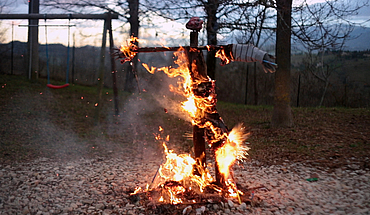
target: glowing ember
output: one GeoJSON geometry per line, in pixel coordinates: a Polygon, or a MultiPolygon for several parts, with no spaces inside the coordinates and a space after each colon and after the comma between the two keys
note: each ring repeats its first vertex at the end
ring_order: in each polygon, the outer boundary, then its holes
{"type": "Polygon", "coordinates": [[[137,187],[134,192],[129,195],[134,195],[141,191],[143,189],[141,187],[137,187]]]}

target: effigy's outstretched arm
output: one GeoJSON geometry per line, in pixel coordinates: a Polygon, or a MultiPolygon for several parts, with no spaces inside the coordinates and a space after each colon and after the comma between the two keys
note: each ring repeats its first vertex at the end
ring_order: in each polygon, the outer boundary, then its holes
{"type": "Polygon", "coordinates": [[[272,73],[276,71],[277,65],[273,62],[274,60],[274,56],[270,55],[266,52],[258,48],[251,44],[231,44],[229,45],[223,46],[223,48],[219,50],[217,54],[215,55],[221,58],[222,63],[220,64],[223,65],[227,64],[231,61],[248,62],[260,62],[262,65],[265,72],[269,72],[272,73]]]}

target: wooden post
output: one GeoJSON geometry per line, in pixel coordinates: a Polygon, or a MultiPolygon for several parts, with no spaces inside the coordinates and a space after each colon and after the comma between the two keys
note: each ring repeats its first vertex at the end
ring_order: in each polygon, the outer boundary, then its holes
{"type": "MultiPolygon", "coordinates": [[[[204,135],[204,128],[200,128],[198,125],[193,125],[193,141],[195,157],[200,163],[204,168],[206,165],[205,142],[204,135]]],[[[202,71],[192,65],[193,61],[200,61],[204,60],[203,56],[196,52],[189,52],[188,56],[189,60],[190,71],[191,71],[193,82],[200,77],[198,77],[198,75],[205,78],[207,77],[207,72],[205,67],[202,71]]],[[[197,47],[198,45],[198,31],[195,30],[190,33],[190,47],[197,47]]],[[[199,108],[198,111],[200,111],[199,108]]]]}
{"type": "Polygon", "coordinates": [[[258,96],[257,81],[257,64],[255,61],[253,65],[253,69],[254,67],[253,72],[253,78],[254,82],[253,80],[254,96],[254,105],[258,105],[258,96]]]}
{"type": "MultiPolygon", "coordinates": [[[[198,30],[193,30],[190,34],[190,46],[187,51],[191,76],[194,88],[193,91],[196,95],[202,97],[206,96],[204,91],[211,90],[207,88],[214,85],[209,79],[207,75],[207,66],[204,59],[203,52],[197,49],[192,48],[197,47],[198,43],[198,30]]],[[[205,135],[205,128],[203,128],[199,125],[193,125],[193,141],[195,158],[199,161],[202,167],[205,168],[206,166],[205,135]]],[[[213,107],[210,107],[205,110],[198,108],[198,105],[196,101],[197,111],[196,117],[199,122],[210,120],[213,122],[217,122],[217,126],[226,133],[227,129],[222,120],[217,112],[216,107],[214,102],[213,107]]],[[[225,187],[225,180],[224,176],[220,171],[217,161],[215,161],[216,184],[221,187],[225,187]]],[[[215,152],[218,148],[222,146],[224,140],[220,140],[217,142],[212,144],[212,150],[215,152]]]]}
{"type": "Polygon", "coordinates": [[[246,82],[245,89],[245,99],[244,104],[247,105],[248,103],[248,89],[249,73],[249,64],[246,64],[246,75],[245,84],[246,82]]]}
{"type": "Polygon", "coordinates": [[[117,82],[116,73],[117,72],[115,60],[113,55],[114,51],[114,44],[112,28],[112,24],[111,13],[109,13],[108,19],[109,33],[110,51],[111,69],[113,84],[114,102],[115,111],[115,115],[118,116],[119,114],[118,95],[117,85],[116,82],[117,82]]]}
{"type": "Polygon", "coordinates": [[[13,75],[14,65],[14,22],[12,22],[12,36],[11,51],[11,75],[13,75]]]}
{"type": "MultiPolygon", "coordinates": [[[[37,19],[29,19],[28,36],[28,55],[29,65],[28,78],[31,79],[37,79],[39,75],[39,55],[38,30],[38,26],[39,20],[37,19]]],[[[30,0],[29,3],[29,14],[38,14],[39,12],[39,0],[30,0]]]]}
{"type": "Polygon", "coordinates": [[[73,41],[72,56],[72,82],[71,80],[72,84],[74,84],[74,81],[75,77],[74,79],[75,69],[75,33],[73,33],[73,41]]]}
{"type": "Polygon", "coordinates": [[[95,104],[95,110],[94,123],[95,125],[99,124],[100,112],[101,108],[102,92],[104,84],[104,72],[105,68],[104,64],[105,60],[106,42],[107,25],[108,25],[107,19],[104,20],[104,25],[102,39],[102,43],[100,55],[100,61],[98,77],[97,96],[97,100],[95,104]]]}

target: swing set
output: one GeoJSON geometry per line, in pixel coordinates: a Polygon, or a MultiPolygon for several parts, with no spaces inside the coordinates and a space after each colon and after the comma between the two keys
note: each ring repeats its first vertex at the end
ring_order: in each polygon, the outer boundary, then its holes
{"type": "MultiPolygon", "coordinates": [[[[110,49],[112,53],[114,48],[112,28],[112,19],[118,19],[118,14],[110,11],[106,13],[100,14],[39,14],[39,0],[30,1],[30,14],[0,14],[0,19],[28,19],[30,25],[28,25],[29,31],[28,44],[32,47],[33,44],[39,44],[38,39],[38,31],[32,29],[39,27],[38,20],[45,19],[83,19],[85,20],[90,19],[94,20],[98,19],[100,20],[104,20],[103,36],[100,57],[100,63],[99,74],[100,78],[104,72],[104,57],[106,45],[106,34],[109,29],[109,37],[110,49]]],[[[58,89],[63,88],[69,86],[68,80],[69,70],[69,63],[70,33],[69,28],[68,33],[68,49],[67,47],[68,54],[66,79],[66,83],[63,85],[54,85],[50,84],[50,76],[49,65],[48,52],[47,55],[47,70],[48,82],[47,86],[54,89],[58,89]]],[[[115,114],[119,116],[118,103],[118,94],[116,78],[116,74],[115,61],[113,55],[111,55],[111,69],[112,73],[114,98],[115,114]]],[[[36,71],[38,70],[38,66],[35,65],[38,64],[38,48],[33,48],[35,49],[30,48],[29,55],[30,59],[29,64],[29,69],[28,76],[30,80],[33,74],[37,75],[34,68],[37,68],[36,71]]],[[[99,91],[99,95],[101,94],[103,83],[101,78],[98,87],[99,91]]],[[[47,37],[47,30],[46,33],[46,39],[47,37]]],[[[99,96],[98,98],[99,102],[100,100],[99,96]]],[[[99,114],[97,111],[97,117],[99,114]]],[[[46,46],[47,48],[47,41],[46,46]]]]}
{"type": "MultiPolygon", "coordinates": [[[[70,24],[70,20],[69,18],[68,25],[68,36],[67,55],[67,59],[66,78],[66,83],[62,85],[54,85],[50,83],[50,76],[49,59],[48,46],[48,42],[47,37],[48,39],[47,33],[47,29],[46,18],[45,21],[45,40],[46,54],[47,72],[47,87],[54,89],[59,89],[64,88],[69,86],[69,73],[70,55],[70,27],[76,25],[72,25],[70,24]]],[[[52,25],[55,26],[66,26],[64,25],[52,25]]]]}

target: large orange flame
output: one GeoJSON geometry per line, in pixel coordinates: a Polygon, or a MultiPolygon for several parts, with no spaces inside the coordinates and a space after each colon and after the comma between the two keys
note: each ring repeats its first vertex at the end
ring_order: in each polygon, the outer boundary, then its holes
{"type": "MultiPolygon", "coordinates": [[[[236,187],[235,183],[230,175],[230,169],[236,161],[245,159],[249,148],[245,146],[245,141],[248,136],[241,125],[237,126],[229,132],[225,128],[221,128],[209,120],[199,120],[205,118],[199,114],[207,113],[212,114],[216,112],[215,106],[216,100],[214,91],[203,97],[195,95],[193,91],[193,86],[198,86],[203,82],[193,80],[189,70],[189,63],[184,49],[180,48],[177,52],[174,53],[176,67],[160,67],[162,68],[151,67],[143,63],[143,67],[153,74],[162,70],[169,77],[178,79],[176,86],[170,86],[170,91],[183,95],[186,99],[180,104],[181,108],[187,112],[193,120],[192,123],[207,129],[212,134],[212,138],[206,139],[211,147],[215,144],[219,144],[215,151],[215,159],[218,164],[219,170],[224,177],[227,188],[226,189],[229,195],[234,197],[240,194],[236,187]]],[[[178,155],[167,148],[166,141],[162,142],[166,158],[166,162],[160,166],[158,180],[152,185],[156,187],[162,187],[162,191],[166,193],[159,198],[158,201],[169,202],[173,204],[177,204],[183,202],[177,195],[188,190],[196,190],[201,192],[214,181],[207,169],[200,166],[198,162],[189,155],[185,154],[178,155]],[[170,186],[165,182],[178,182],[178,184],[174,183],[170,186]],[[194,169],[198,170],[196,175],[194,169]]],[[[214,90],[214,82],[209,77],[205,83],[214,90]]],[[[156,140],[161,140],[160,136],[156,136],[156,140]]],[[[127,52],[127,55],[131,56],[132,52],[127,52]]],[[[126,47],[121,50],[127,51],[126,47]]],[[[133,47],[127,49],[132,51],[133,47]]]]}

